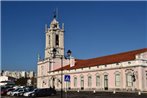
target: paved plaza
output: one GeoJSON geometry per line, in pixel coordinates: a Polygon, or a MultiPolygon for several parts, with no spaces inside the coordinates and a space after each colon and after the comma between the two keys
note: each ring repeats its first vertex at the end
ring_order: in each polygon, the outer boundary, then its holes
{"type": "MultiPolygon", "coordinates": [[[[115,94],[112,92],[95,92],[97,93],[89,92],[69,92],[65,93],[64,91],[63,96],[63,98],[147,98],[147,93],[141,93],[141,95],[137,95],[139,94],[136,92],[124,92],[126,93],[122,92],[116,92],[115,94]]],[[[61,95],[59,91],[57,94],[58,95],[53,96],[43,97],[37,97],[40,98],[61,98],[61,95]]],[[[28,98],[26,97],[16,97],[4,96],[0,97],[3,98],[28,98]]],[[[27,97],[30,98],[32,97],[27,97]]]]}

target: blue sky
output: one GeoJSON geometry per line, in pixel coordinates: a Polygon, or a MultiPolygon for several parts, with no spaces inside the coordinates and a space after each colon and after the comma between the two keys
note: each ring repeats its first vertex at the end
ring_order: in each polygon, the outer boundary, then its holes
{"type": "Polygon", "coordinates": [[[46,23],[48,26],[53,18],[53,12],[55,8],[58,8],[58,21],[65,24],[65,52],[69,49],[73,51],[73,56],[80,59],[84,59],[97,57],[132,50],[143,48],[147,46],[146,41],[147,41],[146,37],[147,29],[147,2],[111,2],[113,1],[107,2],[63,2],[49,2],[51,1],[45,2],[34,2],[28,1],[30,2],[2,2],[1,9],[1,39],[2,55],[1,64],[3,70],[32,70],[36,71],[37,65],[37,54],[40,53],[42,58],[44,57],[45,39],[44,27],[46,23]]]}

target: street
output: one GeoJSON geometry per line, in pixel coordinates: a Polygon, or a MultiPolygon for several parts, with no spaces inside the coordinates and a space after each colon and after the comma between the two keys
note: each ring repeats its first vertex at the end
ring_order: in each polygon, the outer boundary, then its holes
{"type": "MultiPolygon", "coordinates": [[[[69,92],[65,93],[64,91],[63,96],[63,98],[147,98],[147,93],[143,93],[140,95],[139,96],[137,92],[133,93],[135,92],[128,93],[130,92],[124,92],[126,93],[122,92],[116,92],[114,95],[113,92],[95,92],[97,93],[89,92],[69,92]]],[[[60,92],[58,92],[57,95],[45,97],[36,97],[39,98],[61,98],[60,92]]],[[[3,98],[32,98],[30,97],[16,97],[4,96],[0,97],[3,98]]]]}

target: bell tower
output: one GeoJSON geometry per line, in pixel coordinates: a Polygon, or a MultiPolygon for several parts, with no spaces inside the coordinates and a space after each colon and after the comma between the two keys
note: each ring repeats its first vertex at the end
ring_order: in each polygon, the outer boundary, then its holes
{"type": "Polygon", "coordinates": [[[49,28],[46,24],[45,27],[45,39],[46,37],[45,44],[45,59],[50,58],[54,57],[53,56],[53,50],[55,47],[56,51],[57,49],[56,58],[61,57],[61,55],[64,55],[64,24],[62,24],[62,28],[61,29],[58,20],[57,22],[56,15],[54,15],[52,22],[51,21],[49,28]]]}

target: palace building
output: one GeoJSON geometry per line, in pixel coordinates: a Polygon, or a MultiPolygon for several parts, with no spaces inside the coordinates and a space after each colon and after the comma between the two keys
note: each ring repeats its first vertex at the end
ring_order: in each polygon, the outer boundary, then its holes
{"type": "Polygon", "coordinates": [[[147,91],[147,48],[129,51],[116,54],[110,55],[94,58],[82,60],[83,59],[75,59],[75,58],[71,56],[71,52],[70,50],[67,52],[69,56],[65,56],[64,49],[64,24],[62,24],[62,29],[59,24],[59,23],[56,18],[56,16],[55,15],[52,21],[49,26],[45,25],[45,39],[46,37],[45,44],[45,55],[44,59],[40,59],[39,55],[38,57],[37,68],[37,87],[40,88],[44,88],[53,87],[58,90],[61,90],[61,88],[65,90],[69,90],[88,91],[93,90],[97,91],[102,90],[112,90],[129,91],[127,90],[134,91],[132,90],[141,91],[147,91]],[[68,81],[65,81],[65,76],[70,76],[68,77],[68,81]]]}

